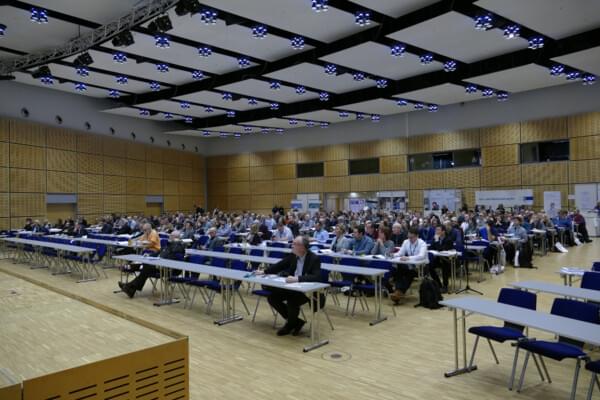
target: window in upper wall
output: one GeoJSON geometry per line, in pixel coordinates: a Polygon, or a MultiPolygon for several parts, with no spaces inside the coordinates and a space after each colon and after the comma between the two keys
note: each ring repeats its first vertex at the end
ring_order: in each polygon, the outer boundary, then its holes
{"type": "Polygon", "coordinates": [[[447,169],[461,167],[479,166],[481,155],[480,149],[470,149],[439,153],[433,153],[409,155],[408,160],[409,171],[413,171],[439,169],[447,169]]]}
{"type": "Polygon", "coordinates": [[[371,158],[367,159],[349,160],[349,175],[374,174],[379,173],[379,158],[371,158]]]}
{"type": "Polygon", "coordinates": [[[428,170],[433,168],[433,159],[432,154],[416,154],[408,156],[409,166],[409,171],[428,170]]]}
{"type": "Polygon", "coordinates": [[[316,162],[314,163],[309,163],[297,164],[297,178],[320,177],[324,176],[324,162],[316,162]]]}
{"type": "Polygon", "coordinates": [[[453,160],[454,164],[453,167],[480,166],[481,153],[479,149],[471,149],[469,150],[461,150],[453,152],[453,160]]]}
{"type": "Polygon", "coordinates": [[[541,162],[564,161],[569,160],[569,142],[568,138],[563,140],[558,140],[542,142],[528,143],[524,143],[520,145],[521,163],[534,163],[541,162]]]}

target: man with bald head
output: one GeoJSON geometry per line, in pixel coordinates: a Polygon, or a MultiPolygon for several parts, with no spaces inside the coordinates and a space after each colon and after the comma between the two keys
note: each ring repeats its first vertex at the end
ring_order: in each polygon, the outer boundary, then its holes
{"type": "MultiPolygon", "coordinates": [[[[292,247],[292,252],[276,264],[270,266],[263,271],[257,271],[257,275],[268,274],[277,274],[286,278],[286,283],[305,282],[321,282],[321,265],[319,257],[309,250],[309,241],[307,237],[303,236],[298,236],[293,240],[292,247]]],[[[277,333],[278,337],[292,333],[295,337],[299,334],[306,321],[298,318],[301,306],[310,300],[302,293],[290,290],[268,287],[271,294],[268,298],[269,303],[287,322],[277,333]]]]}

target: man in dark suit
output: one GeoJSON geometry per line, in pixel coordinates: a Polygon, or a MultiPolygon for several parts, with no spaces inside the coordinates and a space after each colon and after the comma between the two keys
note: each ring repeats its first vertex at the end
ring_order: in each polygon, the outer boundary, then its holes
{"type": "MultiPolygon", "coordinates": [[[[447,293],[451,268],[450,261],[446,257],[434,256],[430,263],[429,268],[430,275],[440,286],[442,293],[447,293]],[[442,278],[443,282],[441,281],[436,271],[437,267],[442,270],[442,278]]],[[[453,249],[454,245],[451,238],[447,234],[446,230],[443,226],[439,225],[436,227],[434,239],[430,246],[430,250],[443,251],[448,251],[453,249]]]]}
{"type": "MultiPolygon", "coordinates": [[[[257,271],[257,274],[276,274],[286,277],[286,283],[305,282],[320,282],[322,278],[320,270],[321,265],[319,257],[315,254],[309,251],[309,241],[307,237],[297,236],[292,243],[292,253],[287,256],[277,263],[267,268],[263,271],[257,271]]],[[[289,290],[269,287],[271,294],[268,298],[269,303],[287,322],[277,333],[278,337],[292,333],[295,337],[299,334],[306,321],[298,318],[301,306],[310,300],[302,293],[289,290]]]]}

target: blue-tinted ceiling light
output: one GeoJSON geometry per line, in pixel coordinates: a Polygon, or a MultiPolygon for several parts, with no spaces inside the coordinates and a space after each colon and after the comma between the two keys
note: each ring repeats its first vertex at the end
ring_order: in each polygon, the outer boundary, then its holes
{"type": "Polygon", "coordinates": [[[345,111],[339,111],[339,117],[341,118],[345,118],[349,117],[349,113],[345,111]]]}
{"type": "Polygon", "coordinates": [[[248,126],[243,126],[243,130],[246,132],[250,132],[254,129],[252,127],[248,126]]]}
{"type": "Polygon", "coordinates": [[[493,18],[491,14],[487,14],[483,15],[479,15],[474,18],[475,24],[474,26],[476,30],[485,31],[493,28],[493,18]]]}
{"type": "Polygon", "coordinates": [[[152,82],[151,81],[150,86],[151,91],[159,91],[161,89],[161,85],[157,82],[152,82]]]}
{"type": "Polygon", "coordinates": [[[520,30],[521,30],[520,26],[515,24],[511,24],[504,27],[503,34],[506,39],[511,39],[516,38],[520,36],[520,30]]]}
{"type": "Polygon", "coordinates": [[[140,109],[139,111],[139,115],[142,116],[150,116],[150,114],[149,110],[145,109],[140,109]]]}
{"type": "Polygon", "coordinates": [[[169,71],[169,67],[167,64],[163,63],[158,63],[160,64],[156,64],[156,68],[158,72],[165,73],[166,73],[169,71]]]}
{"type": "Polygon", "coordinates": [[[215,25],[217,20],[218,14],[215,10],[207,9],[203,9],[200,13],[200,17],[202,22],[207,25],[215,25]]]}
{"type": "Polygon", "coordinates": [[[75,86],[75,90],[79,92],[83,92],[87,90],[87,85],[84,83],[76,83],[75,86]]]}
{"type": "Polygon", "coordinates": [[[304,86],[298,86],[295,88],[295,92],[300,95],[306,93],[306,90],[304,86]]]}
{"type": "Polygon", "coordinates": [[[190,103],[185,101],[181,101],[180,104],[180,108],[185,109],[190,109],[190,103]]]}
{"type": "Polygon", "coordinates": [[[214,112],[214,108],[210,106],[206,106],[204,110],[204,112],[209,113],[210,113],[214,112]]]}
{"type": "Polygon", "coordinates": [[[420,56],[420,60],[421,64],[426,65],[430,64],[432,63],[434,58],[432,54],[427,53],[420,56]]]}
{"type": "Polygon", "coordinates": [[[165,112],[167,113],[163,113],[163,116],[165,120],[169,120],[173,119],[173,117],[172,113],[165,112]]]}
{"type": "Polygon", "coordinates": [[[279,103],[273,102],[274,103],[270,103],[270,110],[278,110],[279,108],[279,103]]]}
{"type": "Polygon", "coordinates": [[[415,103],[414,105],[414,109],[417,110],[421,110],[425,107],[423,103],[415,103]]]}
{"type": "Polygon", "coordinates": [[[356,120],[364,120],[365,117],[363,113],[356,113],[356,120]]]}
{"type": "Polygon", "coordinates": [[[366,11],[359,11],[355,13],[355,24],[356,24],[362,27],[367,26],[371,24],[370,16],[370,12],[366,11]]]}
{"type": "Polygon", "coordinates": [[[470,84],[465,87],[465,92],[469,94],[476,93],[478,89],[476,85],[470,84]]]}
{"type": "Polygon", "coordinates": [[[306,127],[313,127],[315,126],[315,122],[311,120],[307,121],[306,122],[306,127]]]}
{"type": "Polygon", "coordinates": [[[82,77],[88,77],[89,75],[89,71],[87,68],[87,67],[82,66],[80,67],[76,67],[76,74],[82,77]]]}
{"type": "Polygon", "coordinates": [[[533,37],[528,40],[528,48],[533,50],[542,49],[544,46],[544,38],[540,36],[536,37],[533,37]]]}
{"type": "Polygon", "coordinates": [[[252,36],[255,38],[260,39],[264,39],[267,35],[267,27],[263,25],[257,25],[252,27],[252,36]]]}
{"type": "Polygon", "coordinates": [[[45,9],[32,8],[31,11],[30,21],[36,23],[40,24],[44,24],[48,23],[48,19],[47,12],[45,9]]]}
{"type": "Polygon", "coordinates": [[[566,74],[566,79],[570,81],[579,79],[581,75],[580,72],[576,71],[572,71],[566,74]]]}
{"type": "Polygon", "coordinates": [[[119,98],[121,94],[120,93],[119,91],[114,89],[110,89],[109,92],[109,97],[114,98],[119,98]]]}
{"type": "Polygon", "coordinates": [[[165,34],[161,33],[155,35],[155,45],[157,48],[164,49],[170,48],[170,42],[169,37],[165,34]]]}
{"type": "Polygon", "coordinates": [[[275,131],[276,133],[281,134],[284,132],[284,128],[276,128],[275,131]]]}
{"type": "Polygon", "coordinates": [[[592,85],[594,84],[596,80],[596,76],[592,74],[585,74],[582,78],[582,84],[586,86],[592,85]]]}
{"type": "Polygon", "coordinates": [[[312,10],[318,13],[320,12],[324,12],[328,10],[328,0],[312,0],[311,2],[311,6],[312,10]]]}
{"type": "Polygon", "coordinates": [[[496,94],[497,99],[499,102],[503,102],[508,100],[509,96],[508,92],[504,91],[498,91],[496,94]]]}
{"type": "Polygon", "coordinates": [[[256,99],[254,98],[249,98],[248,101],[248,105],[257,105],[258,103],[256,99]]]}
{"type": "Polygon", "coordinates": [[[195,80],[200,80],[204,78],[204,73],[202,71],[198,70],[194,70],[192,73],[192,79],[195,80]]]}
{"type": "Polygon", "coordinates": [[[233,110],[229,110],[226,112],[226,116],[229,118],[234,118],[236,116],[236,112],[233,110]]]}
{"type": "Polygon", "coordinates": [[[555,65],[553,65],[550,69],[550,75],[554,76],[558,76],[562,75],[565,71],[565,67],[563,65],[557,64],[555,65]]]}
{"type": "Polygon", "coordinates": [[[207,57],[211,55],[212,54],[212,50],[210,47],[204,46],[198,48],[198,54],[203,57],[207,57]]]}
{"type": "Polygon", "coordinates": [[[319,95],[319,100],[322,101],[328,101],[329,99],[329,93],[325,92],[320,92],[319,95]]]}
{"type": "Polygon", "coordinates": [[[239,139],[237,138],[241,138],[241,133],[234,133],[234,138],[239,139]]]}
{"type": "Polygon", "coordinates": [[[382,89],[387,87],[388,85],[388,80],[386,79],[377,79],[376,82],[376,87],[382,89]]]}
{"type": "Polygon", "coordinates": [[[395,101],[398,106],[404,107],[402,106],[407,106],[408,104],[409,103],[405,100],[403,99],[399,99],[395,101]]]}
{"type": "Polygon", "coordinates": [[[305,44],[305,40],[303,37],[299,36],[296,36],[291,39],[291,47],[295,50],[300,50],[304,48],[305,44]]]}
{"type": "Polygon", "coordinates": [[[280,82],[276,81],[271,81],[269,84],[270,89],[275,90],[280,90],[281,86],[280,82]]]}
{"type": "Polygon", "coordinates": [[[250,66],[250,64],[251,64],[249,59],[245,57],[239,57],[237,61],[238,61],[238,64],[239,68],[246,68],[250,66]]]}
{"type": "Polygon", "coordinates": [[[211,135],[210,131],[202,131],[202,136],[209,136],[211,135]]]}
{"type": "Polygon", "coordinates": [[[54,83],[54,78],[50,75],[45,75],[40,78],[40,82],[45,85],[53,85],[54,83]]]}
{"type": "Polygon", "coordinates": [[[262,127],[260,130],[261,133],[265,134],[270,132],[270,129],[265,127],[262,127]]]}
{"type": "Polygon", "coordinates": [[[494,90],[490,88],[486,88],[481,91],[483,97],[490,97],[494,95],[494,90]]]}
{"type": "Polygon", "coordinates": [[[6,31],[7,29],[6,25],[2,24],[0,24],[0,38],[5,36],[6,35],[6,31]]]}
{"type": "Polygon", "coordinates": [[[357,81],[361,81],[365,79],[365,74],[361,72],[355,72],[351,75],[353,76],[353,80],[357,81]]]}
{"type": "Polygon", "coordinates": [[[332,64],[327,64],[326,66],[325,64],[324,72],[329,75],[334,75],[337,73],[337,69],[336,65],[332,64]]]}
{"type": "Polygon", "coordinates": [[[120,75],[115,77],[116,83],[120,84],[121,85],[126,85],[128,82],[128,78],[125,76],[120,75]]]}
{"type": "Polygon", "coordinates": [[[456,71],[457,67],[457,63],[455,61],[451,60],[444,62],[444,71],[447,72],[452,72],[456,71]]]}
{"type": "Polygon", "coordinates": [[[193,123],[193,117],[189,116],[185,116],[184,118],[184,122],[189,124],[193,123]]]}
{"type": "Polygon", "coordinates": [[[429,104],[428,107],[428,111],[431,112],[437,112],[439,110],[439,106],[436,104],[429,104]]]}
{"type": "Polygon", "coordinates": [[[128,59],[127,58],[126,54],[125,54],[121,52],[117,52],[113,54],[113,62],[120,64],[122,64],[126,63],[128,59]]]}
{"type": "Polygon", "coordinates": [[[403,57],[406,51],[406,45],[405,45],[401,43],[398,43],[390,47],[390,52],[391,56],[396,57],[403,57]]]}
{"type": "Polygon", "coordinates": [[[288,121],[290,125],[297,125],[298,123],[299,122],[295,119],[289,119],[288,121]]]}
{"type": "Polygon", "coordinates": [[[372,114],[371,117],[371,121],[374,122],[379,122],[381,119],[381,115],[377,114],[372,114]]]}
{"type": "Polygon", "coordinates": [[[319,123],[320,128],[328,128],[330,124],[328,123],[330,122],[320,122],[320,125],[319,123]]]}
{"type": "Polygon", "coordinates": [[[231,101],[233,100],[233,96],[232,94],[228,92],[224,92],[223,94],[222,92],[222,99],[226,101],[231,101]]]}

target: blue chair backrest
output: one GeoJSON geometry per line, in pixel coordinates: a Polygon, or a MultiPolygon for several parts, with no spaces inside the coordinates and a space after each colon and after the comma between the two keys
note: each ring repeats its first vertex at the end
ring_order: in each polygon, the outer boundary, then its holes
{"type": "Polygon", "coordinates": [[[600,261],[596,262],[593,262],[592,265],[592,271],[600,272],[600,261]]]}
{"type": "MultiPolygon", "coordinates": [[[[600,323],[599,313],[600,309],[596,304],[561,298],[556,298],[553,303],[551,311],[551,314],[573,319],[585,322],[597,324],[600,323]]],[[[583,347],[583,343],[579,341],[563,337],[559,337],[559,342],[568,343],[579,347],[583,347]]]]}
{"type": "Polygon", "coordinates": [[[354,258],[343,258],[339,260],[339,264],[343,265],[352,266],[362,266],[362,260],[354,258]]]}
{"type": "Polygon", "coordinates": [[[168,239],[165,239],[161,238],[160,240],[160,244],[161,248],[164,248],[168,246],[168,239]]]}
{"type": "Polygon", "coordinates": [[[243,271],[247,271],[247,265],[245,262],[238,260],[233,260],[231,263],[231,269],[243,271]]]}
{"type": "Polygon", "coordinates": [[[243,253],[243,249],[239,247],[230,247],[229,249],[229,253],[234,254],[241,254],[243,253]]]}
{"type": "Polygon", "coordinates": [[[333,257],[325,255],[319,255],[319,256],[321,263],[329,264],[333,264],[333,257]]]}
{"type": "Polygon", "coordinates": [[[286,253],[279,251],[273,251],[269,252],[269,257],[278,258],[284,258],[286,254],[286,253]]]}
{"type": "Polygon", "coordinates": [[[321,282],[326,283],[329,281],[329,272],[331,271],[322,268],[320,269],[321,277],[321,282]]]}
{"type": "Polygon", "coordinates": [[[219,252],[225,252],[225,248],[223,247],[216,247],[212,249],[212,251],[219,252]]]}
{"type": "Polygon", "coordinates": [[[287,244],[282,242],[271,242],[270,245],[272,247],[280,247],[282,248],[287,247],[287,244]]]}
{"type": "MultiPolygon", "coordinates": [[[[505,304],[524,308],[534,310],[536,310],[537,295],[534,293],[516,289],[508,288],[501,288],[498,298],[498,302],[505,304]]],[[[515,324],[509,322],[505,322],[503,326],[512,328],[518,330],[522,332],[524,328],[523,326],[515,324]]]]}
{"type": "Polygon", "coordinates": [[[206,236],[200,236],[198,239],[198,244],[202,245],[206,244],[207,240],[208,242],[209,237],[205,235],[206,236]]]}
{"type": "Polygon", "coordinates": [[[254,256],[261,256],[261,258],[264,254],[264,251],[260,249],[251,249],[249,255],[254,256]]]}
{"type": "Polygon", "coordinates": [[[188,258],[188,262],[193,263],[200,264],[204,264],[206,258],[205,256],[192,254],[188,258]]]}
{"type": "Polygon", "coordinates": [[[219,258],[213,258],[210,263],[210,265],[214,267],[225,268],[226,266],[227,260],[219,258]]]}
{"type": "Polygon", "coordinates": [[[581,288],[585,289],[600,290],[600,272],[586,271],[588,272],[584,272],[581,282],[581,288]]]}

